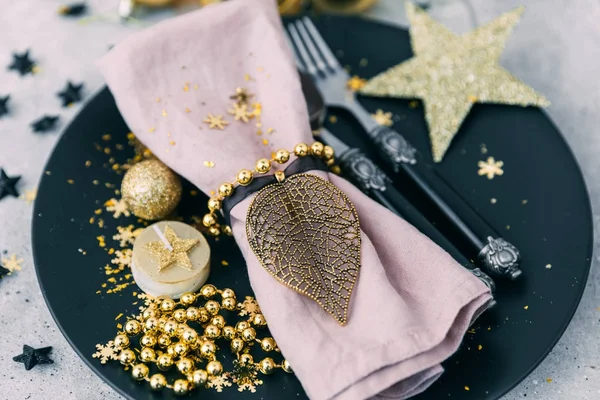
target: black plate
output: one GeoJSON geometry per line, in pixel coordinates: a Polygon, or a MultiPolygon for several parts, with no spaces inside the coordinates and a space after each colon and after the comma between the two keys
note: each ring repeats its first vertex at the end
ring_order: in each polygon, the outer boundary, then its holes
{"type": "MultiPolygon", "coordinates": [[[[460,130],[439,170],[456,189],[523,253],[525,278],[516,283],[499,282],[497,308],[481,317],[474,326],[475,334],[467,334],[461,349],[445,365],[447,373],[418,399],[497,399],[527,376],[551,350],[569,323],[582,295],[588,275],[592,250],[592,220],[589,199],[579,168],[563,138],[542,111],[534,108],[476,105],[460,130]],[[488,156],[504,161],[504,175],[491,180],[477,175],[477,162],[488,156]],[[486,155],[480,151],[483,143],[489,151],[486,155]]],[[[105,235],[109,243],[116,226],[135,222],[135,218],[115,220],[107,216],[104,230],[88,223],[93,211],[114,194],[103,182],[120,184],[121,176],[102,166],[109,157],[96,149],[94,143],[102,143],[102,134],[112,133],[111,148],[118,142],[125,144],[127,129],[108,90],[103,90],[86,106],[65,131],[47,165],[51,175],[44,175],[39,188],[33,223],[33,250],[39,281],[48,305],[61,330],[73,347],[95,372],[124,396],[139,399],[172,398],[172,393],[156,395],[144,384],[136,384],[118,363],[101,364],[91,357],[95,344],[107,341],[115,335],[115,315],[135,311],[131,287],[119,294],[107,295],[94,294],[105,280],[102,268],[111,258],[97,245],[96,236],[105,235]],[[83,167],[87,159],[93,161],[90,168],[83,167]]],[[[369,77],[411,56],[407,31],[358,19],[325,17],[317,20],[317,26],[344,63],[351,66],[354,74],[369,77]]],[[[214,263],[210,280],[218,286],[234,288],[240,297],[251,293],[242,257],[232,240],[213,241],[214,263]],[[230,267],[219,266],[220,259],[228,259],[230,267]]],[[[422,108],[403,100],[363,99],[363,104],[372,111],[379,107],[396,115],[395,128],[405,134],[418,149],[430,154],[422,108]]],[[[193,392],[197,398],[304,398],[302,388],[293,375],[278,373],[266,378],[255,394],[239,393],[234,386],[217,393],[213,390],[193,392]]],[[[358,127],[346,114],[336,112],[338,119],[328,127],[354,145],[367,146],[358,127]]],[[[184,217],[204,213],[204,197],[186,196],[179,209],[184,217]]],[[[126,146],[125,150],[113,152],[118,162],[123,162],[132,151],[126,146]]]]}

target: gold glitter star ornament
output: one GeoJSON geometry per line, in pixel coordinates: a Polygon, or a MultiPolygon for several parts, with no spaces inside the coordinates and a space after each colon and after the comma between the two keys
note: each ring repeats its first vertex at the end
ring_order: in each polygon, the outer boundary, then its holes
{"type": "Polygon", "coordinates": [[[498,64],[499,59],[507,40],[523,11],[523,6],[504,14],[489,23],[463,35],[456,35],[434,20],[425,12],[411,3],[405,3],[410,25],[411,44],[414,57],[372,78],[360,91],[364,95],[383,97],[420,98],[424,104],[434,162],[440,162],[445,154],[452,140],[475,102],[527,106],[549,106],[548,100],[512,75],[498,64]]]}
{"type": "Polygon", "coordinates": [[[168,267],[175,264],[189,270],[193,269],[192,263],[187,253],[200,242],[198,239],[183,239],[178,237],[171,227],[167,225],[163,233],[164,237],[160,240],[151,242],[146,245],[146,249],[159,259],[159,272],[168,267]],[[167,242],[163,242],[165,238],[167,242]]]}

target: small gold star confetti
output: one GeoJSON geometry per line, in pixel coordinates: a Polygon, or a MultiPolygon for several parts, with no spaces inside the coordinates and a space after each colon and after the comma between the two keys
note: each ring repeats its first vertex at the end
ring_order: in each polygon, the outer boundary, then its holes
{"type": "Polygon", "coordinates": [[[497,199],[495,198],[491,198],[490,200],[491,204],[495,204],[497,203],[497,199]]]}
{"type": "Polygon", "coordinates": [[[527,201],[529,200],[525,199],[521,201],[522,205],[525,205],[529,202],[527,201]]]}
{"type": "Polygon", "coordinates": [[[213,168],[215,165],[213,161],[207,161],[209,160],[205,161],[204,162],[204,166],[208,168],[213,168]]]}
{"type": "Polygon", "coordinates": [[[67,183],[72,184],[70,185],[74,184],[74,180],[72,179],[67,179],[67,183]]]}
{"type": "Polygon", "coordinates": [[[35,201],[37,194],[37,189],[32,189],[30,190],[26,190],[24,194],[19,197],[24,200],[29,204],[31,204],[35,201]]]}
{"type": "Polygon", "coordinates": [[[552,267],[552,265],[550,264],[548,264],[544,267],[547,269],[551,269],[552,267]]]}
{"type": "Polygon", "coordinates": [[[167,117],[168,115],[167,111],[163,109],[161,113],[163,117],[167,117]]]}
{"type": "Polygon", "coordinates": [[[366,83],[366,79],[360,77],[356,75],[353,75],[346,83],[346,85],[348,89],[354,92],[359,90],[363,88],[364,87],[366,83]]]}
{"type": "Polygon", "coordinates": [[[228,261],[224,260],[222,260],[221,263],[223,266],[227,266],[229,265],[228,261]]]}
{"type": "Polygon", "coordinates": [[[253,96],[255,95],[248,93],[247,89],[239,87],[238,87],[233,95],[229,96],[231,97],[229,98],[234,100],[238,103],[247,103],[250,98],[255,97],[253,96]]]}
{"type": "Polygon", "coordinates": [[[148,243],[145,247],[148,251],[159,258],[159,272],[172,265],[176,264],[186,269],[190,270],[194,269],[192,263],[188,256],[188,252],[199,243],[199,239],[183,239],[179,238],[173,229],[167,225],[164,231],[164,235],[169,244],[173,248],[170,251],[165,244],[160,240],[148,243]]]}
{"type": "Polygon", "coordinates": [[[497,161],[492,157],[488,157],[486,161],[479,161],[478,164],[479,169],[477,174],[480,176],[487,176],[487,178],[491,180],[496,176],[501,176],[504,172],[502,168],[504,164],[503,161],[497,161]]]}
{"type": "Polygon", "coordinates": [[[464,390],[466,391],[470,391],[470,390],[469,386],[464,386],[464,390]]]}
{"type": "Polygon", "coordinates": [[[247,104],[233,103],[232,108],[228,110],[229,114],[233,115],[235,120],[238,121],[248,122],[249,118],[253,118],[254,114],[248,110],[247,104]]]}
{"type": "Polygon", "coordinates": [[[523,309],[528,310],[529,306],[527,305],[523,307],[525,308],[523,309]]]}
{"type": "Polygon", "coordinates": [[[546,380],[549,384],[550,382],[551,384],[552,380],[551,378],[547,378],[546,380]]]}
{"type": "Polygon", "coordinates": [[[148,129],[148,132],[151,133],[155,132],[155,127],[152,127],[148,129]]]}
{"type": "Polygon", "coordinates": [[[186,82],[183,88],[183,91],[187,92],[191,89],[189,87],[189,83],[186,82]]]}
{"type": "Polygon", "coordinates": [[[335,115],[331,115],[330,117],[329,115],[329,122],[333,124],[337,122],[337,117],[335,115]]]}
{"type": "Polygon", "coordinates": [[[204,121],[207,125],[208,124],[210,129],[218,129],[222,130],[226,127],[225,126],[229,124],[230,123],[224,120],[222,115],[216,115],[208,114],[204,121]]]}
{"type": "Polygon", "coordinates": [[[384,126],[389,126],[393,125],[392,117],[392,113],[390,112],[385,112],[381,109],[377,109],[375,114],[371,114],[371,116],[377,123],[378,124],[384,126]]]}
{"type": "Polygon", "coordinates": [[[523,6],[504,14],[489,23],[463,35],[456,35],[434,20],[424,11],[408,1],[406,7],[410,25],[411,43],[414,57],[374,77],[361,90],[361,94],[383,97],[419,98],[424,101],[425,110],[434,162],[440,162],[466,116],[475,102],[504,104],[524,106],[546,106],[550,103],[541,95],[513,76],[499,65],[498,61],[508,38],[523,11],[523,6]]]}
{"type": "Polygon", "coordinates": [[[104,203],[105,207],[108,212],[112,212],[114,218],[118,218],[122,215],[128,217],[131,215],[126,203],[122,198],[118,200],[113,198],[104,203]]]}
{"type": "Polygon", "coordinates": [[[478,345],[478,351],[480,351],[484,348],[483,347],[482,345],[478,345]]]}
{"type": "Polygon", "coordinates": [[[191,109],[189,108],[185,108],[185,112],[188,113],[192,112],[191,111],[191,109]]]}
{"type": "Polygon", "coordinates": [[[9,257],[3,257],[1,260],[1,264],[4,268],[8,269],[11,273],[15,271],[21,271],[22,267],[21,264],[25,261],[21,258],[17,258],[16,254],[13,254],[9,257]]]}

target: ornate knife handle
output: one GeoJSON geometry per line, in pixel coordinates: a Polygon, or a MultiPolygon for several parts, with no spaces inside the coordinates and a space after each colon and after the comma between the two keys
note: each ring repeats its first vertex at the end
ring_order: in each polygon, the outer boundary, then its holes
{"type": "Polygon", "coordinates": [[[487,238],[488,242],[480,252],[478,257],[480,262],[488,270],[499,276],[506,276],[515,281],[523,272],[519,269],[520,259],[520,253],[516,247],[502,238],[495,238],[488,236],[487,238]]]}
{"type": "Polygon", "coordinates": [[[379,167],[378,167],[357,148],[353,148],[343,153],[339,161],[343,170],[356,185],[364,192],[377,191],[385,191],[387,183],[391,181],[379,167]]]}
{"type": "Polygon", "coordinates": [[[399,171],[401,167],[401,164],[415,164],[417,161],[415,155],[417,150],[409,144],[404,137],[397,132],[385,126],[378,126],[372,130],[370,134],[383,156],[392,166],[395,172],[399,171]]]}

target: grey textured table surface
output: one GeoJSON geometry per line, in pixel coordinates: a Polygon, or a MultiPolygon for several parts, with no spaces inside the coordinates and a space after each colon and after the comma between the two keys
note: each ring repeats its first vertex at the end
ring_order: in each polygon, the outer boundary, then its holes
{"type": "MultiPolygon", "coordinates": [[[[64,87],[67,79],[84,82],[87,99],[104,84],[93,62],[109,48],[141,27],[123,26],[108,18],[93,20],[86,24],[57,17],[56,11],[62,0],[0,0],[0,95],[11,94],[11,115],[0,120],[0,165],[11,175],[22,175],[19,190],[35,189],[47,159],[58,137],[57,133],[33,135],[28,124],[44,114],[61,114],[60,128],[64,127],[80,109],[81,104],[64,110],[55,94],[64,87]],[[31,47],[33,57],[41,67],[40,74],[23,78],[3,68],[11,62],[11,51],[22,51],[31,47]]],[[[600,200],[600,183],[595,179],[600,169],[600,111],[600,21],[600,3],[594,0],[432,0],[430,11],[433,16],[458,32],[463,32],[523,3],[528,9],[509,42],[501,63],[520,78],[546,95],[554,103],[547,112],[566,137],[583,169],[593,204],[595,226],[599,220],[600,200]]],[[[31,256],[30,229],[32,207],[22,199],[6,198],[0,204],[0,249],[24,259],[23,270],[0,282],[0,399],[16,400],[21,399],[121,399],[119,395],[92,373],[78,357],[59,331],[46,306],[38,285],[31,256]],[[22,364],[13,363],[12,357],[20,353],[24,343],[37,347],[52,345],[54,363],[25,372],[22,364]]],[[[600,272],[597,266],[599,258],[595,255],[591,274],[581,303],[570,326],[556,347],[535,371],[503,399],[510,400],[519,398],[551,400],[600,399],[600,272]]],[[[395,0],[383,0],[370,12],[370,16],[406,26],[402,2],[395,0]]],[[[114,15],[116,1],[94,0],[87,2],[95,15],[114,15]]]]}

